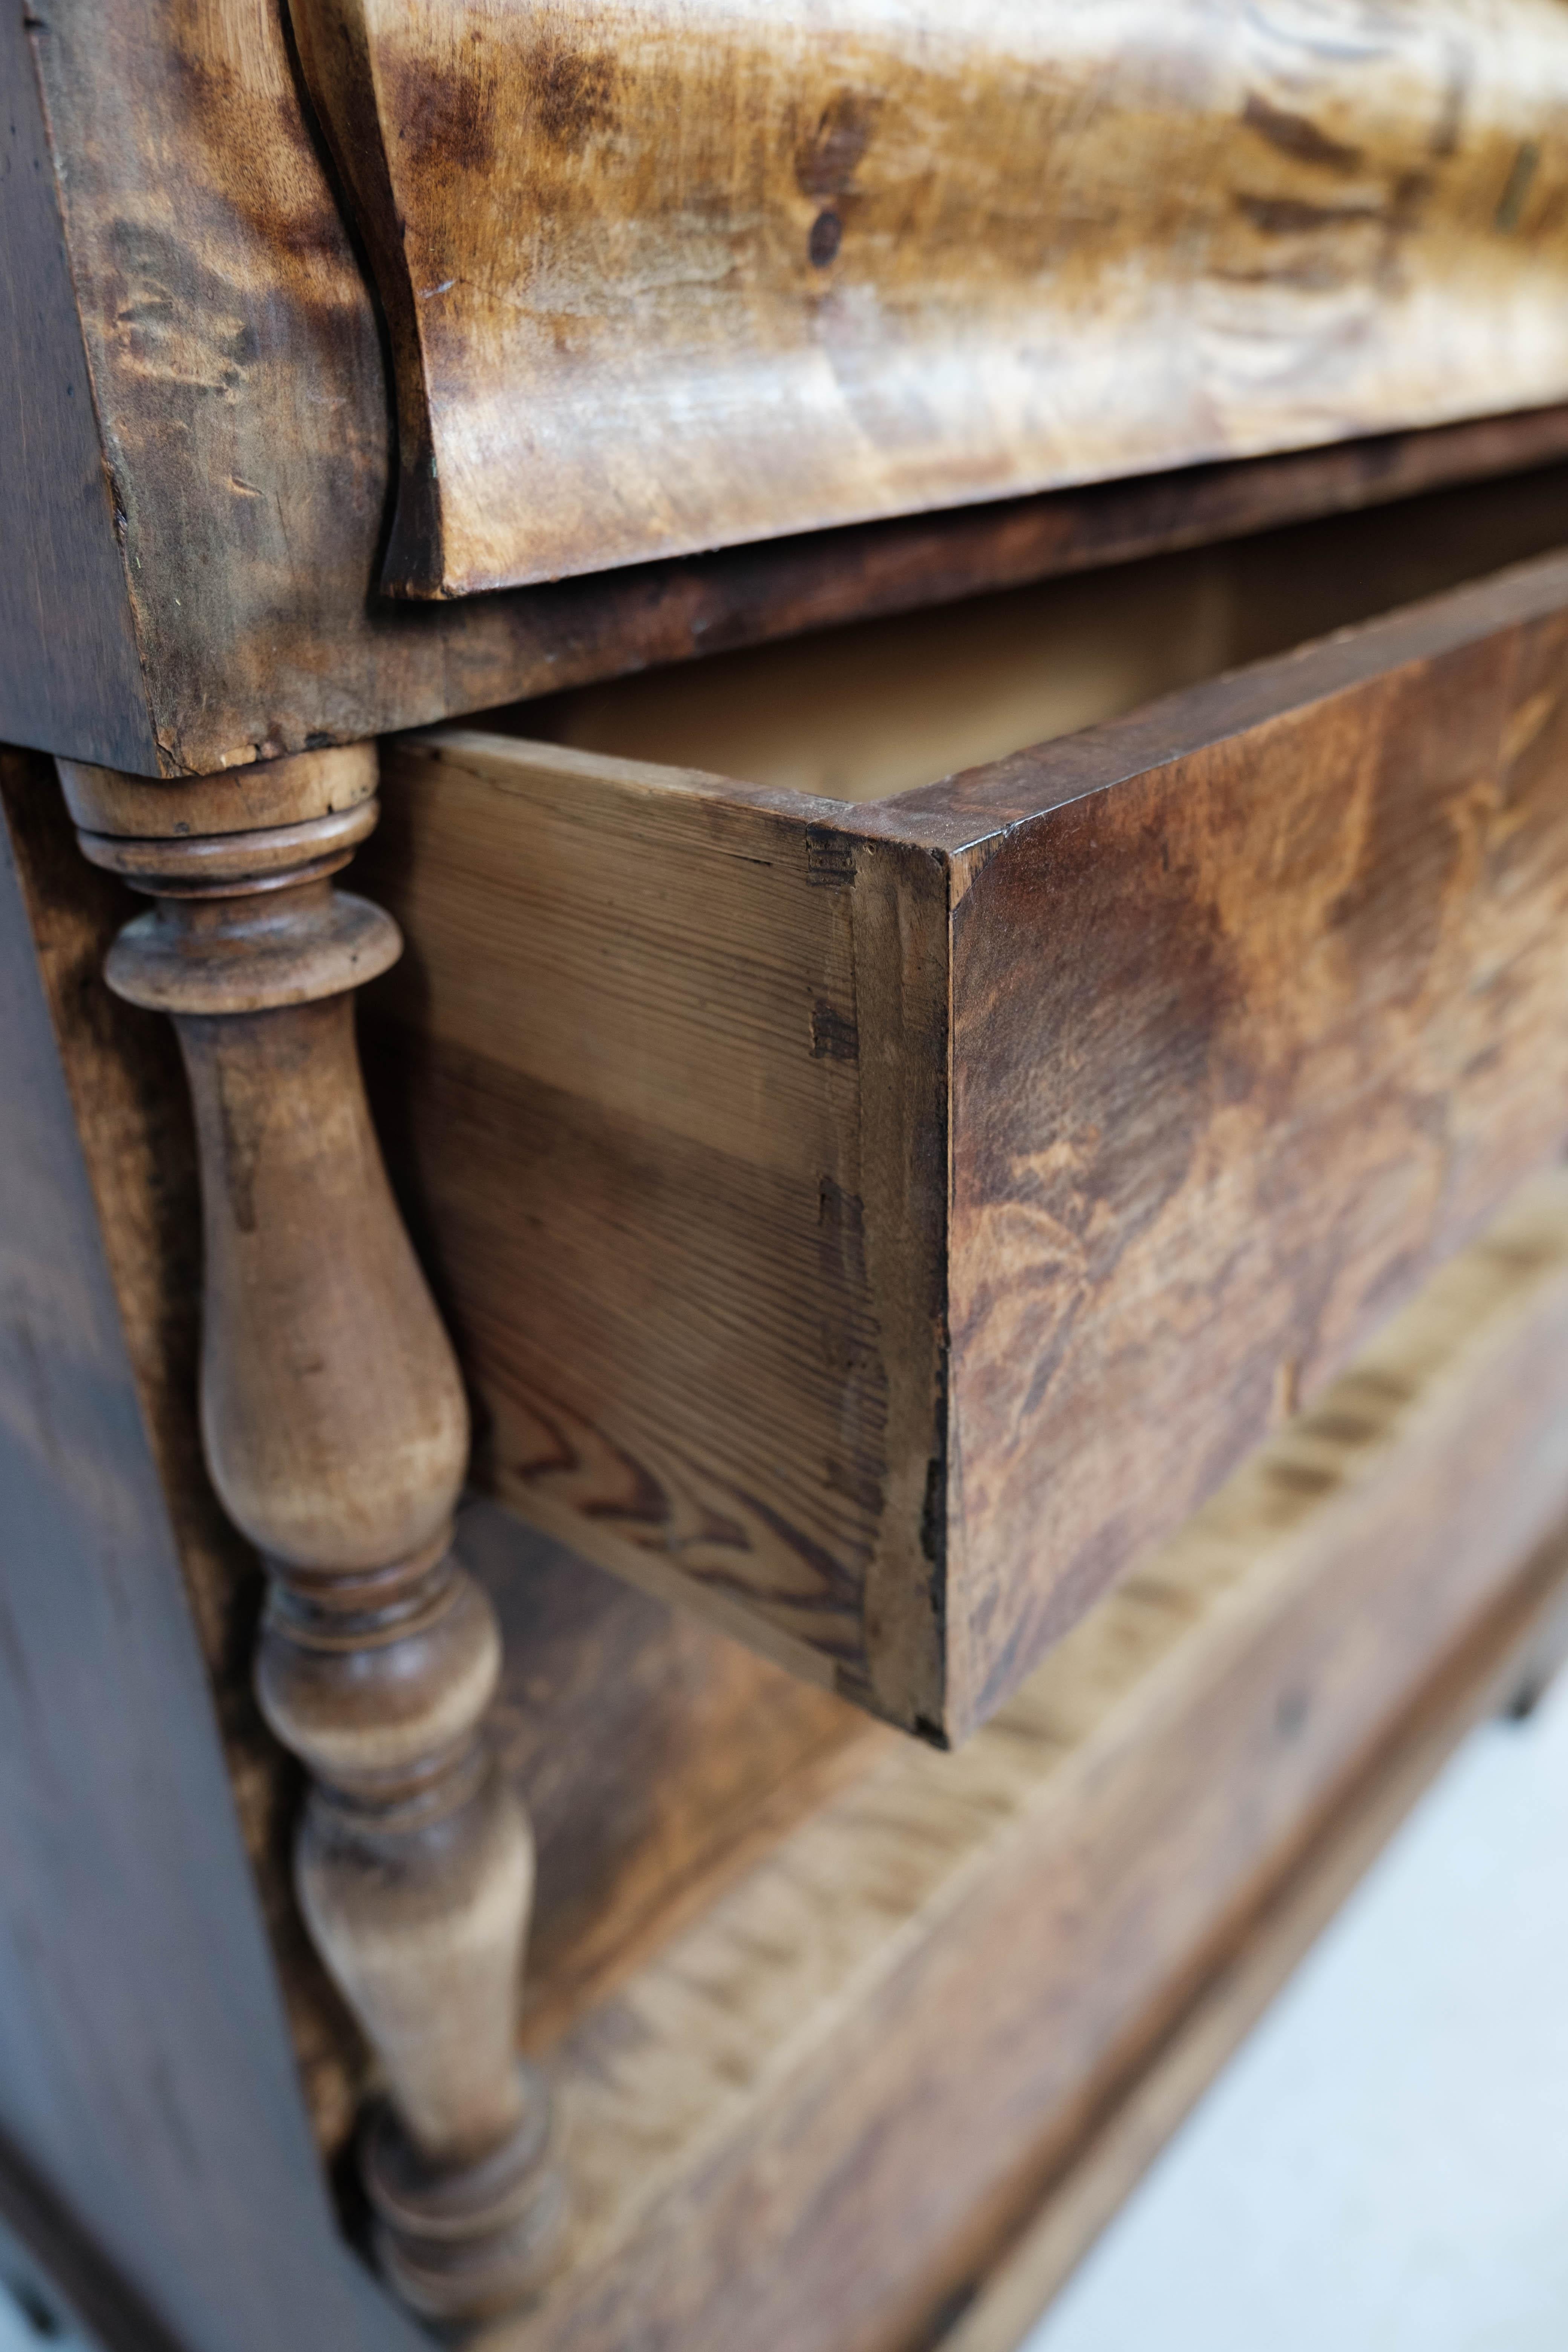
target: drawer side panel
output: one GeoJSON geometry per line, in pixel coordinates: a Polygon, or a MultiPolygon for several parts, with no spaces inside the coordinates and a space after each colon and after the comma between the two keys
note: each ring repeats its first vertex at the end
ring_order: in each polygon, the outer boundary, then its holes
{"type": "Polygon", "coordinates": [[[385,820],[366,882],[405,928],[407,954],[367,1008],[368,1055],[384,1135],[477,1401],[479,1481],[545,1531],[664,1597],[697,1601],[719,1624],[787,1664],[907,1725],[941,1719],[941,1543],[924,1507],[940,1447],[941,1292],[947,1178],[942,1088],[946,1009],[946,868],[900,844],[858,841],[701,779],[474,733],[400,745],[386,759],[385,820]]]}

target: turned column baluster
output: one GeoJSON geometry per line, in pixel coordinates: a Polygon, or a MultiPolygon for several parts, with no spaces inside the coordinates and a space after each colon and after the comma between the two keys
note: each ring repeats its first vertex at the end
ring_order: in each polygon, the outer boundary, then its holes
{"type": "Polygon", "coordinates": [[[410,2303],[432,2318],[475,2317],[515,2303],[544,2275],[559,2233],[561,2190],[548,2163],[549,2106],[542,2081],[515,2053],[519,1983],[532,1892],[532,1842],[525,1814],[494,1767],[483,1724],[500,1666],[499,1630],[490,1602],[448,1549],[469,1434],[458,1367],[394,1202],[368,1114],[354,1042],[353,991],[393,962],[402,944],[390,917],[331,882],[376,822],[374,746],[303,754],[226,776],[166,785],[62,761],[61,776],[84,854],[156,902],[119,934],[105,971],[119,995],[174,1017],[194,1097],[204,1201],[205,1281],[200,1417],[208,1466],[223,1505],[262,1554],[271,1581],[255,1675],[266,1718],[311,1775],[295,1855],[299,1898],[315,1942],[378,2059],[388,2094],[367,2116],[360,2153],[384,2268],[410,2303]]]}

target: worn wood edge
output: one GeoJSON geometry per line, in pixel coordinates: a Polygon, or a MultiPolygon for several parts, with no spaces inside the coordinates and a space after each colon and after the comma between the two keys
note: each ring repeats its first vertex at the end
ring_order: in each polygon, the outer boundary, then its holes
{"type": "Polygon", "coordinates": [[[9,146],[0,175],[0,479],[4,482],[5,559],[0,572],[0,733],[12,740],[52,730],[61,701],[71,710],[72,747],[89,758],[157,764],[147,665],[132,609],[129,554],[118,529],[92,368],[72,277],[56,144],[44,103],[28,10],[11,7],[0,34],[9,146]]]}
{"type": "Polygon", "coordinates": [[[951,885],[947,861],[907,845],[864,840],[856,848],[852,915],[858,1028],[872,1048],[858,1053],[860,1163],[867,1270],[887,1384],[881,1508],[861,1589],[861,1622],[874,1707],[886,1718],[945,1747],[949,1703],[949,1515],[941,1504],[949,1488],[949,1240],[952,1223],[952,1019],[951,885]]]}
{"type": "Polygon", "coordinates": [[[397,740],[397,751],[467,765],[504,790],[508,764],[565,782],[610,783],[629,793],[676,793],[727,803],[858,836],[893,839],[952,859],[956,906],[982,859],[1019,825],[1150,771],[1168,768],[1225,739],[1337,698],[1389,673],[1431,660],[1511,627],[1546,616],[1568,603],[1568,552],[1552,552],[1408,604],[1144,703],[1126,715],[880,801],[848,803],[689,769],[575,750],[467,723],[412,731],[397,740]]]}
{"type": "Polygon", "coordinates": [[[1230,2058],[1236,2053],[1468,1733],[1512,1694],[1541,1632],[1560,1614],[1568,1597],[1568,1538],[1559,1536],[1543,1548],[1481,1628],[1451,1655],[1356,1782],[1318,1825],[1299,1857],[1247,1923],[1238,1945],[1208,1977],[1139,2071],[1107,2102],[1052,2186],[1040,2210],[984,2280],[955,2325],[940,2336],[940,2352],[1016,2352],[1230,2058]]]}
{"type": "Polygon", "coordinates": [[[1347,694],[1380,677],[1434,660],[1514,626],[1547,617],[1568,603],[1568,553],[1553,552],[1409,604],[1157,698],[1123,716],[888,800],[846,810],[847,822],[941,843],[955,859],[960,896],[981,861],[1020,825],[1137,776],[1170,767],[1218,742],[1347,694]]]}
{"type": "Polygon", "coordinates": [[[558,678],[559,685],[582,684],[864,618],[882,617],[1259,532],[1294,522],[1388,505],[1428,491],[1532,470],[1568,455],[1568,404],[1368,436],[1267,456],[1220,461],[753,543],[671,563],[669,574],[789,601],[778,623],[750,625],[733,621],[694,628],[685,650],[665,649],[614,669],[595,667],[558,678]]]}
{"type": "Polygon", "coordinates": [[[522,776],[584,788],[609,788],[631,801],[671,796],[711,802],[853,831],[857,805],[698,770],[576,749],[467,721],[413,730],[396,737],[386,746],[386,755],[399,759],[426,759],[468,772],[500,790],[522,796],[522,776]]]}
{"type": "MultiPolygon", "coordinates": [[[[1332,1412],[1342,1381],[1317,1410],[1268,1444],[1152,1563],[1090,1613],[984,1732],[954,1758],[905,1744],[791,1838],[710,1915],[658,1957],[631,1987],[648,2016],[686,2019],[685,2037],[663,2057],[638,2025],[590,2019],[554,2063],[570,2163],[586,2131],[603,2146],[629,2135],[658,2084],[688,2109],[672,2143],[647,2152],[634,2180],[582,2233],[562,2289],[530,2320],[484,2335],[486,2352],[534,2352],[577,2340],[573,2317],[585,2296],[654,2244],[694,2181],[717,2182],[762,2117],[778,2117],[795,2084],[820,2076],[856,2016],[868,2015],[910,1957],[959,1935],[967,1907],[987,1889],[1016,1880],[1123,1759],[1162,1739],[1310,1591],[1367,1504],[1375,1512],[1436,1446],[1451,1450],[1466,1402],[1531,1332],[1568,1314],[1568,1174],[1556,1171],[1533,1183],[1489,1236],[1442,1269],[1386,1336],[1373,1385],[1384,1391],[1383,1417],[1350,1439],[1338,1477],[1323,1478],[1324,1457],[1339,1442],[1332,1412]],[[768,1887],[844,1882],[848,1857],[872,1880],[886,1833],[929,1811],[942,1826],[922,1894],[858,1948],[840,1943],[825,1975],[813,1955],[794,1994],[781,1980],[758,1996],[754,2017],[725,2000],[722,2079],[710,2093],[692,2094],[685,2072],[701,2060],[702,2017],[690,2005],[698,1987],[730,1976],[723,1955],[738,1943],[763,1973],[793,1964],[768,1946],[776,1919],[768,1887]],[[1402,1361],[1423,1367],[1414,1389],[1388,1394],[1387,1368],[1402,1361]],[[1178,1544],[1188,1556],[1188,1588],[1171,1577],[1168,1556],[1178,1544]],[[607,2080],[599,2050],[617,2053],[607,2080]]],[[[1016,2207],[996,2220],[999,2236],[1016,2226],[1016,2207]]]]}

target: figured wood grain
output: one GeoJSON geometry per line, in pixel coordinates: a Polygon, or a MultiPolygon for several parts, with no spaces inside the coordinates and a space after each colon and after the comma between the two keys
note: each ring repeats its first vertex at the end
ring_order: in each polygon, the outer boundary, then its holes
{"type": "MultiPolygon", "coordinates": [[[[786,540],[470,601],[399,609],[376,594],[395,457],[376,312],[290,60],[284,14],[265,0],[155,6],[153,0],[64,0],[29,23],[68,254],[53,256],[48,301],[78,311],[135,660],[145,680],[143,751],[122,736],[135,682],[82,662],[40,708],[36,688],[57,648],[78,643],[93,608],[74,574],[49,601],[43,670],[33,620],[0,646],[0,733],[59,752],[172,775],[209,773],[327,740],[349,742],[663,661],[1175,544],[1560,457],[1568,445],[1568,408],[1544,410],[786,540]]],[[[50,464],[42,505],[7,492],[4,524],[13,578],[52,573],[81,480],[50,464]]],[[[24,404],[45,386],[39,329],[24,324],[24,404]]],[[[43,405],[69,408],[57,372],[43,405]]]]}
{"type": "Polygon", "coordinates": [[[90,373],[77,311],[35,68],[22,9],[9,8],[0,31],[0,740],[44,744],[67,739],[79,756],[137,766],[155,761],[156,751],[94,413],[90,373]]]}
{"type": "Polygon", "coordinates": [[[1568,709],[1563,688],[1568,566],[1553,559],[1114,725],[953,786],[950,806],[1006,805],[1026,774],[1041,813],[1002,833],[985,820],[955,869],[953,963],[952,1428],[964,1469],[948,1608],[958,1715],[977,1721],[1146,1536],[1195,1503],[1287,1402],[1310,1397],[1416,1279],[1473,1231],[1525,1167],[1562,1147],[1568,1066],[1558,959],[1568,898],[1568,709]]]}
{"type": "Polygon", "coordinates": [[[697,1599],[726,1625],[903,1725],[954,1740],[974,1727],[1135,1553],[1195,1507],[1283,1408],[1309,1398],[1421,1278],[1568,1136],[1568,1033],[1561,1020],[1568,885],[1567,561],[1552,556],[916,793],[861,806],[468,731],[416,738],[395,752],[376,884],[408,931],[409,961],[374,1013],[389,1026],[389,1128],[488,1425],[479,1472],[492,1490],[607,1567],[697,1599]]]}
{"type": "Polygon", "coordinates": [[[1483,1239],[1442,1270],[1316,1408],[1278,1433],[1175,1539],[1147,1558],[959,1757],[903,1746],[793,1836],[561,2045],[552,2067],[580,2221],[573,2264],[533,2319],[482,2337],[487,2352],[618,2352],[630,2336],[651,2352],[765,2342],[773,2352],[903,2352],[930,2341],[1086,2147],[1205,1993],[1215,1997],[1293,1882],[1339,1852],[1367,1857],[1366,1810],[1409,1798],[1562,1584],[1568,1490],[1568,1180],[1556,1171],[1528,1189],[1483,1239]]]}
{"type": "Polygon", "coordinates": [[[796,18],[756,0],[578,0],[550,14],[452,0],[412,15],[394,0],[289,0],[300,59],[344,178],[385,310],[398,394],[400,483],[384,578],[393,593],[453,596],[784,532],[1558,399],[1568,387],[1563,199],[1568,164],[1552,110],[1568,84],[1568,30],[1542,0],[1458,1],[1352,31],[1299,9],[1260,19],[1189,0],[1162,9],[1001,0],[960,20],[935,0],[832,0],[796,18]]]}

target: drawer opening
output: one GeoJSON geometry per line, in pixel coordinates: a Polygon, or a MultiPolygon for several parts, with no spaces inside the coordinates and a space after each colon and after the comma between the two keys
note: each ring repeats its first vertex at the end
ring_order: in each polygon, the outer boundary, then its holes
{"type": "Polygon", "coordinates": [[[900,1727],[955,1744],[984,1721],[1094,1600],[1206,1498],[1280,1414],[1310,1406],[1362,1346],[1568,1137],[1568,471],[1419,504],[687,667],[387,743],[382,825],[364,859],[366,887],[403,925],[408,953],[365,1000],[389,1153],[432,1265],[478,1407],[479,1485],[551,1536],[900,1727]],[[858,807],[788,788],[895,794],[858,807]]]}
{"type": "Polygon", "coordinates": [[[1179,552],[1170,553],[647,671],[521,704],[475,723],[585,751],[693,769],[849,803],[876,802],[1126,713],[1142,704],[1568,542],[1568,464],[1179,552]]]}

